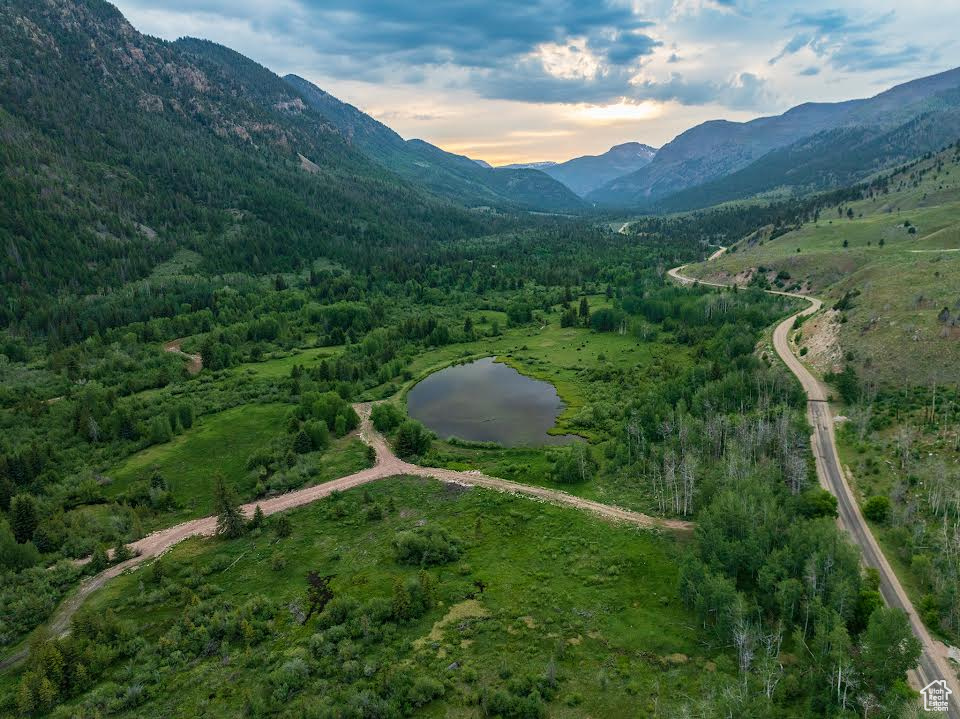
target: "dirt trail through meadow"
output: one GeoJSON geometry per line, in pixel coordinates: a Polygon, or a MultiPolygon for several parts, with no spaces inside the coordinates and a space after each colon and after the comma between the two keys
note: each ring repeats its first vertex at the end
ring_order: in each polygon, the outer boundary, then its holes
{"type": "MultiPolygon", "coordinates": [[[[374,448],[377,457],[374,466],[344,477],[270,498],[242,505],[243,514],[250,518],[258,505],[266,516],[308,504],[328,496],[334,492],[344,491],[368,483],[402,475],[424,477],[465,486],[476,486],[533,498],[590,512],[607,519],[646,528],[658,528],[679,531],[693,530],[692,522],[657,518],[615,506],[577,497],[558,490],[523,484],[489,476],[476,471],[457,471],[419,466],[406,462],[395,455],[383,436],[374,428],[370,420],[371,402],[353,405],[361,419],[359,434],[361,440],[374,448]]],[[[213,536],[216,532],[216,516],[208,516],[159,530],[128,545],[136,556],[83,581],[77,590],[64,601],[47,624],[47,631],[52,636],[59,636],[68,632],[70,620],[88,596],[120,573],[145,561],[159,556],[183,540],[193,537],[213,536]]],[[[28,655],[25,647],[0,662],[0,670],[22,661],[28,655]]],[[[167,342],[166,351],[180,352],[179,346],[167,342]]]]}

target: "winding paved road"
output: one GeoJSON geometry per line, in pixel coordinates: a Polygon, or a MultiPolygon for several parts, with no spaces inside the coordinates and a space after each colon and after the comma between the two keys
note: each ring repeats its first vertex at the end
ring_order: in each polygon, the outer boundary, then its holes
{"type": "MultiPolygon", "coordinates": [[[[419,466],[404,461],[396,456],[382,435],[374,429],[370,420],[371,402],[353,405],[361,419],[360,438],[375,449],[376,459],[374,466],[351,475],[241,506],[245,516],[250,517],[258,504],[266,516],[311,503],[328,496],[335,491],[344,491],[367,483],[401,475],[426,477],[466,486],[476,486],[534,498],[551,503],[589,511],[604,518],[648,528],[659,528],[677,531],[691,531],[694,525],[687,521],[656,518],[644,514],[582,498],[557,490],[514,482],[486,475],[476,471],[457,471],[419,466]]],[[[213,536],[216,532],[216,516],[209,516],[159,530],[128,545],[136,556],[82,581],[78,589],[63,602],[51,618],[46,627],[49,636],[60,636],[69,631],[70,620],[88,596],[124,571],[148,559],[159,556],[183,540],[198,536],[213,536]]],[[[28,649],[22,648],[0,662],[0,671],[26,658],[28,649]]]]}
{"type": "MultiPolygon", "coordinates": [[[[808,398],[807,416],[813,431],[811,439],[820,484],[838,498],[839,523],[851,536],[861,550],[864,563],[880,572],[880,592],[888,605],[905,611],[914,633],[923,645],[918,667],[911,674],[911,682],[917,690],[938,679],[945,679],[952,692],[947,715],[950,719],[960,719],[960,683],[947,658],[948,651],[945,645],[931,637],[881,550],[863,516],[842,467],[836,445],[833,416],[828,402],[829,396],[824,386],[800,361],[790,348],[789,336],[796,317],[814,314],[823,306],[819,299],[789,292],[767,291],[773,294],[804,299],[811,303],[808,307],[782,321],[774,330],[773,341],[776,352],[800,382],[808,398]]],[[[668,275],[682,284],[701,284],[720,287],[729,286],[721,283],[705,282],[681,274],[686,265],[669,270],[668,275]]],[[[712,260],[721,255],[726,248],[721,248],[707,259],[712,260]]]]}

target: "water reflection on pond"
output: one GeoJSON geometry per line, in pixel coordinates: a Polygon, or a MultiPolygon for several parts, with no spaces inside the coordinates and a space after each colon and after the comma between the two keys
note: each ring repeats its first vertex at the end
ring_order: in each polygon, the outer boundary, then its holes
{"type": "Polygon", "coordinates": [[[467,440],[496,442],[506,446],[565,444],[578,439],[569,435],[549,435],[546,431],[552,428],[564,406],[554,386],[548,382],[532,379],[489,357],[465,364],[452,366],[430,375],[414,387],[407,396],[409,415],[420,421],[442,438],[456,437],[467,440]]]}

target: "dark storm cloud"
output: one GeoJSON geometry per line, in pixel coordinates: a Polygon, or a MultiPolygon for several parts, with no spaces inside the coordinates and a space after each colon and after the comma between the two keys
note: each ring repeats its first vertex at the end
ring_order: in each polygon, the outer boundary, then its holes
{"type": "MultiPolygon", "coordinates": [[[[624,98],[673,100],[684,104],[733,103],[730,107],[745,108],[754,106],[766,96],[762,79],[745,73],[728,82],[688,81],[678,74],[664,82],[630,83],[646,59],[663,45],[654,22],[634,11],[628,0],[460,0],[456,2],[428,2],[413,0],[283,0],[265,4],[257,0],[166,0],[163,10],[248,24],[253,31],[313,53],[325,76],[376,83],[405,82],[414,77],[445,77],[451,86],[472,90],[487,98],[547,103],[604,103],[624,98]],[[535,52],[544,45],[584,59],[584,66],[570,73],[544,62],[535,52]]],[[[157,7],[146,0],[128,0],[144,8],[157,7]]],[[[715,0],[716,5],[732,7],[735,3],[715,0]]]]}

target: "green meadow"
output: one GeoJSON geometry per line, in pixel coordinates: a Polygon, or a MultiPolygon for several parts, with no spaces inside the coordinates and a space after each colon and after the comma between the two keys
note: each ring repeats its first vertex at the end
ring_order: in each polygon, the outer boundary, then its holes
{"type": "MultiPolygon", "coordinates": [[[[285,423],[291,409],[289,405],[278,404],[244,405],[200,418],[193,427],[165,443],[152,446],[135,454],[107,474],[113,481],[106,488],[107,497],[115,498],[130,490],[134,483],[147,481],[157,471],[165,478],[176,504],[171,511],[151,516],[148,521],[151,529],[211,514],[213,504],[212,477],[220,472],[244,501],[251,500],[258,480],[257,475],[246,467],[247,459],[254,451],[267,446],[274,439],[286,435],[285,423]]],[[[346,437],[335,441],[326,452],[309,455],[311,483],[318,483],[352,473],[367,466],[366,448],[357,439],[346,437]]]]}
{"type": "Polygon", "coordinates": [[[483,697],[498,689],[523,697],[527,686],[549,676],[552,688],[541,701],[550,716],[569,717],[623,715],[628,711],[646,714],[707,698],[734,673],[732,657],[698,642],[693,619],[676,596],[678,538],[606,523],[586,514],[488,491],[447,486],[428,480],[395,478],[290,512],[292,535],[279,540],[270,530],[237,540],[189,540],[162,557],[162,580],[149,567],[120,577],[90,600],[91,613],[111,612],[143,641],[146,666],[121,662],[104,677],[107,686],[142,682],[147,701],[118,716],[173,716],[203,706],[207,716],[238,716],[253,696],[268,697],[261,711],[283,710],[285,717],[325,706],[324,687],[334,694],[372,692],[396,672],[431,678],[434,697],[419,709],[424,716],[477,717],[483,697]],[[304,607],[307,571],[330,576],[336,601],[354,604],[390,599],[397,581],[416,580],[419,568],[399,563],[391,543],[398,533],[426,527],[445,531],[461,549],[455,560],[428,568],[436,603],[422,616],[391,626],[380,640],[344,637],[322,615],[299,625],[289,607],[304,607]],[[213,654],[184,663],[175,659],[185,604],[223,611],[252,601],[268,605],[273,616],[269,637],[250,646],[223,643],[213,654]],[[306,675],[280,706],[271,701],[271,675],[297,657],[307,665],[306,675]],[[316,656],[330,641],[343,659],[333,669],[316,656]],[[162,685],[154,663],[164,667],[162,685]]]}

